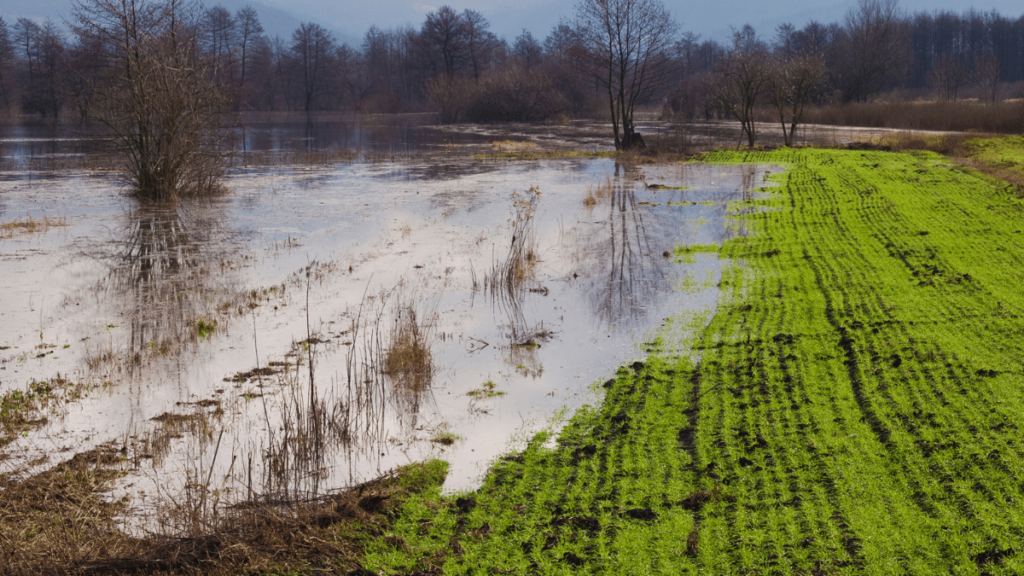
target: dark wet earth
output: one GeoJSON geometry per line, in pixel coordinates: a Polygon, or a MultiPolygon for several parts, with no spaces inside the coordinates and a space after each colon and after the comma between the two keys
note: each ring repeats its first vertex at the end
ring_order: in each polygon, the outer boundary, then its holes
{"type": "MultiPolygon", "coordinates": [[[[778,167],[687,164],[625,166],[608,159],[494,160],[447,152],[409,155],[395,160],[244,168],[230,173],[221,197],[167,208],[126,199],[115,173],[83,167],[34,172],[29,160],[50,154],[82,154],[38,135],[38,142],[16,132],[0,140],[0,224],[36,224],[3,228],[0,243],[0,395],[60,381],[40,420],[0,449],[0,472],[17,478],[104,443],[122,448],[128,473],[112,497],[130,496],[136,510],[153,514],[201,485],[224,503],[259,496],[304,497],[361,482],[409,462],[436,455],[453,463],[446,490],[473,488],[491,460],[590,401],[617,366],[642,358],[651,340],[659,335],[686,353],[686,340],[713,313],[723,261],[704,253],[682,262],[665,254],[681,244],[719,242],[743,231],[729,216],[729,202],[748,199],[778,167]],[[526,256],[516,264],[509,257],[517,248],[526,256]]],[[[459,145],[479,149],[524,136],[501,137],[483,126],[459,145]]],[[[301,139],[301,127],[260,145],[268,149],[301,139]]]]}

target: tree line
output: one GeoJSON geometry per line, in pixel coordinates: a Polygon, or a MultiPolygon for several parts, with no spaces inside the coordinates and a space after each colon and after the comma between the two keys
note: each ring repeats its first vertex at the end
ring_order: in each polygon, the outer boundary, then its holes
{"type": "MultiPolygon", "coordinates": [[[[328,30],[315,22],[302,23],[288,38],[267,36],[255,10],[247,6],[233,13],[218,5],[195,8],[196,24],[189,41],[234,110],[357,110],[365,112],[437,111],[442,121],[526,121],[561,116],[604,114],[607,78],[594,77],[592,49],[577,20],[564,20],[541,39],[526,30],[510,41],[497,36],[482,13],[443,6],[427,14],[420,27],[369,28],[358,47],[342,43],[328,30]]],[[[779,105],[783,115],[794,116],[794,101],[857,102],[894,89],[912,90],[951,102],[963,97],[965,89],[991,104],[998,98],[1000,87],[1024,80],[1024,16],[1010,19],[995,12],[940,12],[905,14],[894,0],[862,0],[840,20],[829,24],[811,22],[801,28],[785,24],[764,36],[748,26],[736,29],[731,42],[723,43],[672,27],[672,41],[659,43],[637,104],[665,100],[671,113],[688,118],[732,115],[744,123],[749,105],[779,105]]],[[[112,63],[99,41],[80,26],[0,18],[0,111],[45,116],[88,115],[97,83],[112,63]]]]}

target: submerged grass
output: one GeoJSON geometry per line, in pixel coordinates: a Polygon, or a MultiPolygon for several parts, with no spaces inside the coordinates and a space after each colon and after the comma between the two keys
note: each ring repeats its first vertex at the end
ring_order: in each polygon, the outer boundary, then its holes
{"type": "Polygon", "coordinates": [[[66,226],[66,219],[62,217],[52,217],[44,216],[40,219],[35,219],[31,215],[23,219],[0,223],[0,239],[10,239],[17,235],[41,233],[45,233],[52,227],[61,227],[66,226]]]}
{"type": "MultiPolygon", "coordinates": [[[[78,470],[64,466],[24,482],[0,484],[0,564],[13,574],[49,572],[199,573],[518,574],[522,573],[821,574],[1024,574],[1024,438],[1024,295],[1020,289],[1024,258],[1024,206],[1005,182],[926,152],[782,150],[745,153],[717,152],[703,158],[718,163],[759,162],[786,165],[777,187],[733,216],[750,234],[719,245],[689,245],[664,256],[683,260],[717,256],[739,263],[722,272],[720,309],[700,335],[692,356],[667,340],[681,319],[668,319],[663,335],[648,345],[649,358],[621,368],[604,386],[604,400],[575,414],[560,433],[537,433],[524,450],[497,461],[476,493],[441,496],[445,465],[435,460],[329,500],[288,508],[259,503],[223,516],[216,531],[201,537],[136,541],[111,530],[102,492],[123,465],[112,447],[78,462],[88,468],[74,494],[53,483],[78,470]]],[[[433,441],[449,445],[459,438],[440,428],[433,441]]]]}
{"type": "Polygon", "coordinates": [[[73,381],[58,375],[46,381],[32,381],[22,390],[9,390],[0,396],[0,447],[6,446],[19,434],[26,434],[30,429],[47,424],[50,413],[58,411],[66,402],[77,400],[92,389],[92,386],[73,381]]]}
{"type": "Polygon", "coordinates": [[[648,360],[619,370],[600,405],[579,411],[557,437],[541,432],[524,451],[496,462],[478,492],[448,498],[416,497],[405,502],[388,537],[374,541],[363,566],[378,574],[597,573],[742,574],[1019,574],[1024,572],[1024,439],[1024,295],[1020,289],[1024,258],[1024,204],[1006,190],[1005,183],[927,152],[783,150],[748,153],[719,152],[705,156],[712,163],[765,162],[789,167],[760,208],[737,215],[751,235],[730,240],[718,249],[720,257],[743,263],[722,273],[722,304],[698,343],[699,362],[672,354],[655,342],[648,360]]]}

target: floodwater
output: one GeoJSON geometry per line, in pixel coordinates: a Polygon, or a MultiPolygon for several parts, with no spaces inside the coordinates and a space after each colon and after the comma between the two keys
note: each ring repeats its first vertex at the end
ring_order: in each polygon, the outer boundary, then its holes
{"type": "MultiPolygon", "coordinates": [[[[674,314],[706,320],[714,309],[723,262],[708,253],[679,263],[665,253],[682,244],[719,242],[742,231],[728,218],[727,203],[749,198],[778,167],[689,165],[623,166],[610,159],[493,160],[452,153],[452,147],[479,148],[496,139],[489,128],[463,131],[454,139],[445,131],[377,122],[377,128],[314,130],[315,144],[428,152],[387,161],[241,168],[228,175],[222,196],[169,208],[130,200],[111,171],[78,169],[39,174],[23,168],[27,155],[88,154],[80,140],[17,133],[0,138],[0,224],[31,221],[40,225],[0,236],[0,395],[60,378],[65,384],[38,424],[0,448],[0,473],[19,478],[102,444],[122,450],[127,474],[111,497],[128,497],[145,525],[175,530],[168,507],[199,499],[224,505],[250,498],[304,499],[366,481],[404,464],[436,456],[452,463],[446,490],[473,489],[492,460],[597,396],[595,384],[612,376],[617,366],[643,358],[650,342],[674,314]]],[[[246,127],[248,147],[265,151],[308,145],[308,126],[266,123],[246,127]]]]}

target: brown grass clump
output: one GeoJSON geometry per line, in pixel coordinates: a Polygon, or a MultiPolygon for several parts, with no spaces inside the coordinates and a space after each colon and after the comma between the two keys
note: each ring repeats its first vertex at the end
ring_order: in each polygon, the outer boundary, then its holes
{"type": "Polygon", "coordinates": [[[17,220],[0,224],[0,239],[9,239],[16,235],[40,233],[45,233],[52,227],[61,227],[66,226],[66,219],[62,217],[52,217],[44,216],[39,220],[35,219],[29,215],[25,220],[17,220]]]}
{"type": "Polygon", "coordinates": [[[433,372],[432,358],[429,341],[430,327],[421,322],[412,306],[399,306],[391,333],[389,346],[384,355],[384,373],[392,378],[403,390],[421,391],[429,386],[433,372]]]}
{"type": "Polygon", "coordinates": [[[491,146],[492,150],[497,153],[516,153],[533,152],[537,150],[538,146],[535,142],[525,141],[504,140],[502,141],[492,141],[491,146]]]}
{"type": "Polygon", "coordinates": [[[513,207],[510,221],[512,236],[508,253],[503,261],[494,263],[491,272],[485,276],[484,283],[493,293],[516,294],[520,291],[525,281],[533,278],[535,266],[539,259],[538,250],[534,227],[534,216],[541,194],[540,188],[532,186],[525,192],[513,192],[512,199],[513,207]]]}
{"type": "Polygon", "coordinates": [[[203,574],[220,575],[268,572],[278,573],[313,568],[343,574],[362,569],[363,545],[385,535],[391,522],[391,511],[410,495],[442,483],[447,469],[445,463],[433,461],[401,468],[396,473],[320,501],[285,504],[251,503],[233,508],[206,534],[181,537],[171,535],[132,537],[118,529],[116,517],[127,510],[126,502],[108,502],[104,494],[125,469],[124,453],[112,446],[105,446],[77,456],[51,470],[19,482],[0,481],[0,572],[7,576],[50,574],[203,574]]]}
{"type": "Polygon", "coordinates": [[[5,574],[16,575],[24,574],[75,573],[74,567],[88,564],[104,557],[137,555],[142,544],[118,531],[114,517],[126,507],[123,502],[108,503],[102,496],[113,480],[121,476],[123,455],[110,445],[79,454],[51,470],[18,482],[0,480],[0,510],[0,564],[5,574]]]}
{"type": "Polygon", "coordinates": [[[852,143],[846,147],[853,149],[872,149],[890,151],[927,150],[949,156],[963,156],[965,152],[964,144],[969,137],[978,137],[978,134],[970,135],[961,133],[933,134],[922,133],[911,131],[900,131],[864,142],[852,143]]]}

